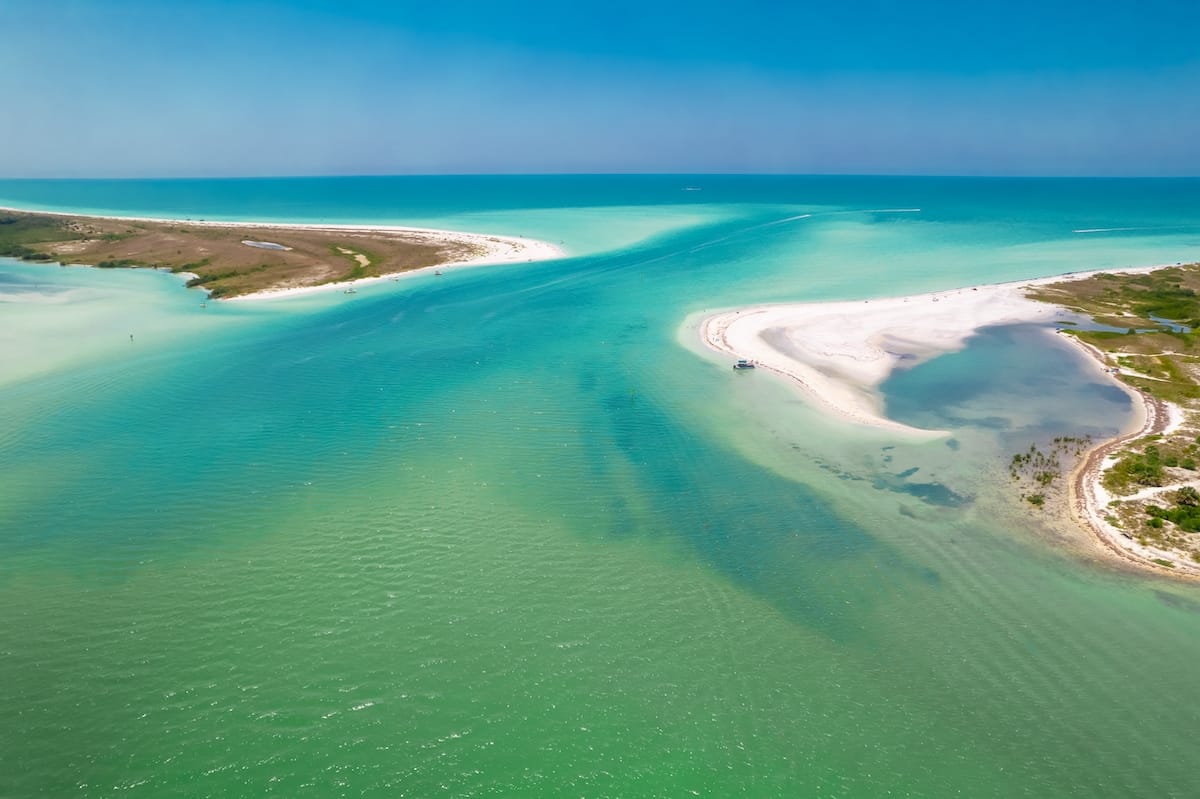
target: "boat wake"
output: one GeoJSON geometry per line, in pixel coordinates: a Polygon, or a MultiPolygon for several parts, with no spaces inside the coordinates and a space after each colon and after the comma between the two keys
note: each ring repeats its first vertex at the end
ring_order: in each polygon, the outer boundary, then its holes
{"type": "Polygon", "coordinates": [[[1188,228],[1192,226],[1177,225],[1175,226],[1144,226],[1078,229],[1072,230],[1072,233],[1079,234],[1088,234],[1114,232],[1143,231],[1158,230],[1176,230],[1188,228]]]}

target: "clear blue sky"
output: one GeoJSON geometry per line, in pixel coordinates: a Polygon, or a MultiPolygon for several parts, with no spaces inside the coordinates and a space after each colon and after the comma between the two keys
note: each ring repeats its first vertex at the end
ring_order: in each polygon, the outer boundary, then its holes
{"type": "Polygon", "coordinates": [[[737,172],[1044,175],[1200,175],[1200,0],[1040,0],[917,2],[709,2],[546,0],[510,4],[448,0],[254,2],[115,0],[0,0],[0,94],[7,109],[0,127],[0,177],[159,176],[536,172],[737,172]]]}

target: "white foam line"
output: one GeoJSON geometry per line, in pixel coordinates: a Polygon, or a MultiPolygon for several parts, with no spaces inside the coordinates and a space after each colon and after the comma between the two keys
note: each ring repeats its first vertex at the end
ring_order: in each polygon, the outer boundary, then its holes
{"type": "Polygon", "coordinates": [[[836,211],[821,212],[821,215],[837,215],[875,213],[920,213],[922,209],[918,208],[901,208],[897,209],[851,209],[836,211]]]}
{"type": "Polygon", "coordinates": [[[1073,233],[1080,234],[1086,234],[1110,232],[1140,231],[1155,230],[1175,230],[1188,228],[1192,226],[1178,225],[1173,226],[1145,226],[1080,229],[1072,230],[1073,233]]]}

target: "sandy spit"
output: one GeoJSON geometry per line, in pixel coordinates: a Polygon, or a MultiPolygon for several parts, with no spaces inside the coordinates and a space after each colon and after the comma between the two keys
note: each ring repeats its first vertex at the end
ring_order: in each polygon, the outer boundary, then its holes
{"type": "Polygon", "coordinates": [[[30,213],[49,216],[174,224],[200,227],[298,230],[344,232],[382,232],[395,233],[435,243],[454,243],[470,245],[482,251],[479,256],[461,261],[351,281],[293,288],[270,289],[226,299],[227,303],[286,298],[301,295],[347,289],[362,284],[402,278],[435,271],[497,264],[557,259],[566,256],[565,251],[552,243],[523,237],[453,231],[439,229],[389,225],[211,221],[203,220],[103,215],[0,207],[0,212],[30,213]]]}
{"type": "MultiPolygon", "coordinates": [[[[1067,316],[1063,308],[1028,299],[1024,293],[1033,286],[1087,277],[1100,272],[1083,272],[1053,277],[961,288],[910,296],[842,302],[773,304],[724,311],[706,317],[700,325],[702,339],[709,348],[735,358],[745,358],[792,381],[814,404],[843,421],[924,437],[944,435],[944,431],[919,430],[884,417],[878,387],[901,363],[910,366],[944,353],[959,350],[976,331],[985,326],[1026,322],[1047,322],[1067,316]]],[[[1102,271],[1143,272],[1163,267],[1154,267],[1102,271]]]]}

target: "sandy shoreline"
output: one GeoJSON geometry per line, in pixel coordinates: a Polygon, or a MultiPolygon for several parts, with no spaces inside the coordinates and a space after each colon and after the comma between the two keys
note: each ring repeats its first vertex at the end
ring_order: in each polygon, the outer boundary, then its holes
{"type": "Polygon", "coordinates": [[[304,226],[311,230],[343,230],[352,232],[375,231],[402,232],[406,234],[430,233],[429,238],[442,242],[461,242],[483,247],[485,252],[474,258],[352,280],[311,286],[276,288],[225,298],[226,302],[252,302],[281,299],[311,294],[341,291],[368,284],[409,279],[419,275],[500,264],[549,260],[564,257],[566,253],[555,245],[539,240],[484,234],[473,234],[412,228],[355,226],[332,228],[320,226],[304,226]]]}
{"type": "MultiPolygon", "coordinates": [[[[700,335],[707,347],[734,358],[755,360],[757,367],[784,376],[821,410],[845,422],[887,430],[916,439],[946,435],[943,431],[922,430],[885,418],[878,386],[902,363],[907,367],[944,353],[959,350],[983,326],[1075,319],[1075,315],[1062,307],[1026,298],[1025,293],[1031,287],[1107,273],[1145,273],[1171,265],[1110,269],[941,291],[912,296],[844,302],[763,305],[711,314],[700,322],[700,335]]],[[[1104,371],[1107,378],[1131,396],[1140,411],[1129,430],[1087,452],[1071,472],[1068,485],[1068,512],[1073,522],[1088,528],[1105,551],[1133,564],[1177,577],[1200,578],[1200,568],[1173,555],[1140,545],[1105,520],[1110,499],[1101,482],[1106,460],[1130,440],[1178,426],[1179,409],[1141,393],[1104,371]],[[1174,569],[1154,562],[1159,557],[1176,563],[1174,569]]],[[[1104,354],[1074,337],[1065,336],[1104,369],[1108,367],[1104,354]]]]}
{"type": "MultiPolygon", "coordinates": [[[[1109,503],[1113,498],[1103,486],[1103,477],[1108,461],[1129,442],[1146,436],[1171,432],[1182,423],[1182,410],[1170,403],[1143,393],[1121,383],[1121,387],[1137,401],[1141,413],[1131,426],[1117,437],[1100,443],[1084,454],[1071,472],[1068,484],[1068,507],[1074,522],[1087,528],[1106,551],[1136,565],[1178,578],[1200,579],[1200,564],[1182,558],[1178,554],[1143,545],[1107,521],[1109,503]],[[1154,559],[1166,560],[1176,565],[1168,568],[1154,559]]],[[[1072,341],[1104,368],[1108,366],[1104,353],[1072,336],[1072,341]]]]}
{"type": "Polygon", "coordinates": [[[1102,482],[1106,461],[1128,442],[1145,436],[1164,432],[1172,419],[1169,403],[1136,392],[1143,402],[1140,423],[1116,438],[1103,442],[1084,455],[1072,470],[1068,484],[1068,504],[1073,521],[1089,529],[1105,550],[1125,561],[1177,577],[1200,578],[1200,573],[1195,566],[1174,554],[1142,545],[1106,521],[1108,503],[1111,499],[1102,482]],[[1171,568],[1155,562],[1156,557],[1177,564],[1171,568]]]}
{"type": "Polygon", "coordinates": [[[228,298],[224,301],[254,301],[266,299],[282,299],[294,296],[347,289],[362,284],[398,279],[437,271],[498,264],[547,260],[564,257],[566,252],[550,242],[516,236],[498,235],[396,225],[262,222],[254,221],[241,222],[90,214],[37,210],[0,206],[0,211],[60,217],[169,224],[230,229],[285,230],[356,233],[393,233],[435,244],[454,243],[478,248],[481,252],[477,257],[416,269],[347,281],[309,286],[275,288],[228,298]]]}
{"type": "Polygon", "coordinates": [[[709,315],[700,324],[700,336],[709,348],[732,357],[751,359],[760,368],[788,377],[815,405],[843,421],[921,437],[945,435],[944,431],[922,430],[885,418],[878,387],[899,365],[911,366],[941,354],[961,349],[981,327],[1074,318],[1066,309],[1024,297],[1027,288],[1049,283],[1086,278],[1101,271],[1128,273],[1153,271],[1161,266],[1075,273],[1059,276],[954,289],[909,296],[855,301],[761,305],[709,315]]]}

